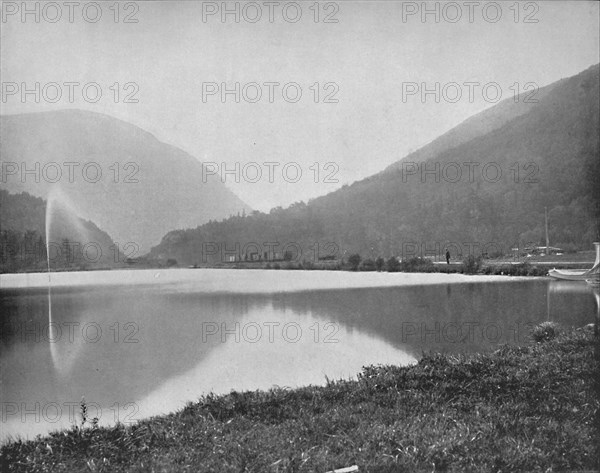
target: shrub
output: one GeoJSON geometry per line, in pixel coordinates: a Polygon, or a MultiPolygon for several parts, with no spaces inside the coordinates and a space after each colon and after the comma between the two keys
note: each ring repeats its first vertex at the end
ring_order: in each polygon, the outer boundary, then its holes
{"type": "Polygon", "coordinates": [[[376,264],[373,260],[368,258],[363,261],[359,266],[359,270],[362,271],[375,271],[376,269],[376,264]]]}
{"type": "Polygon", "coordinates": [[[534,341],[538,342],[542,342],[551,340],[555,338],[560,332],[559,325],[554,322],[547,321],[540,324],[534,327],[531,332],[531,337],[534,341]]]}
{"type": "Polygon", "coordinates": [[[482,262],[482,257],[476,257],[473,255],[468,255],[463,261],[463,269],[466,274],[474,274],[478,272],[481,268],[482,262]]]}
{"type": "Polygon", "coordinates": [[[351,254],[348,259],[348,263],[350,266],[351,270],[356,271],[358,268],[361,261],[361,256],[358,254],[351,254]]]}
{"type": "Polygon", "coordinates": [[[400,270],[406,272],[434,272],[435,268],[433,262],[429,259],[417,257],[413,257],[400,263],[400,270]]]}
{"type": "Polygon", "coordinates": [[[388,272],[395,272],[399,271],[400,267],[400,263],[396,257],[392,256],[387,260],[386,264],[386,268],[388,272]]]}
{"type": "Polygon", "coordinates": [[[304,269],[309,270],[315,269],[315,265],[314,262],[308,260],[304,260],[302,264],[304,269]]]}
{"type": "Polygon", "coordinates": [[[540,267],[535,266],[533,267],[532,267],[529,273],[530,276],[544,276],[548,273],[547,272],[544,268],[540,268],[540,267]]]}
{"type": "Polygon", "coordinates": [[[525,262],[521,264],[516,266],[515,275],[522,276],[526,276],[530,273],[531,265],[527,262],[525,262]]]}

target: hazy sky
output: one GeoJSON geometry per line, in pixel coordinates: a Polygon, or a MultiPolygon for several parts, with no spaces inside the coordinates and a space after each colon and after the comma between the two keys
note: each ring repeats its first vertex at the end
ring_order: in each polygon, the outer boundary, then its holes
{"type": "MultiPolygon", "coordinates": [[[[226,2],[227,9],[239,9],[239,24],[232,13],[221,19],[221,2],[121,2],[117,23],[112,2],[100,2],[101,18],[93,22],[99,11],[87,1],[74,8],[71,23],[66,3],[29,2],[28,9],[39,9],[39,23],[34,13],[21,17],[21,2],[2,2],[1,75],[3,86],[12,81],[33,88],[35,84],[78,82],[72,103],[68,103],[68,86],[61,85],[62,99],[52,104],[57,89],[48,86],[37,104],[34,95],[3,95],[2,114],[40,111],[73,107],[106,113],[145,128],[160,139],[180,147],[205,162],[226,163],[229,169],[253,162],[261,164],[263,175],[259,182],[234,182],[235,174],[226,174],[226,185],[252,207],[262,210],[312,198],[377,172],[484,108],[493,105],[496,88],[487,87],[487,100],[482,94],[482,85],[497,82],[503,98],[512,97],[516,82],[521,90],[528,82],[541,86],[575,74],[599,62],[599,6],[597,2],[479,2],[471,7],[463,2],[440,3],[428,1],[426,8],[439,11],[438,23],[433,12],[422,18],[422,2],[365,1],[248,3],[226,2]],[[437,104],[434,94],[402,96],[411,82],[431,88],[453,82],[461,85],[462,98],[456,99],[457,88],[447,85],[437,104]],[[204,95],[213,82],[234,89],[237,81],[240,85],[239,104],[233,95],[204,95]],[[96,104],[86,101],[81,92],[83,84],[97,82],[103,94],[96,104]],[[266,162],[277,162],[271,184],[266,162]],[[472,102],[465,82],[477,82],[472,102]],[[114,101],[113,83],[120,83],[119,104],[114,101]],[[122,103],[129,91],[139,103],[122,103]],[[257,89],[252,83],[258,83],[263,96],[254,104],[257,89]],[[297,168],[302,169],[302,179],[292,182],[297,168]],[[338,183],[323,182],[330,172],[338,183]],[[338,103],[324,103],[329,93],[338,103]],[[315,82],[321,90],[315,104],[315,82]],[[259,6],[263,15],[252,23],[259,6]],[[138,23],[124,23],[127,14],[138,23]],[[303,95],[293,104],[298,87],[303,95]],[[336,23],[323,22],[328,13],[336,23]],[[62,17],[53,23],[59,6],[62,17]],[[273,103],[269,100],[270,86],[274,90],[273,103]],[[300,10],[303,16],[293,21],[300,10]]],[[[253,180],[256,170],[246,166],[246,176],[253,180]]],[[[94,88],[87,88],[89,101],[94,98],[94,88]]]]}

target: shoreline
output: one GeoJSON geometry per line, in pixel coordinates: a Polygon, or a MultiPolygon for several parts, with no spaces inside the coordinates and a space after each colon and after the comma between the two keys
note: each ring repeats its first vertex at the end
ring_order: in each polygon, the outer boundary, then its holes
{"type": "Polygon", "coordinates": [[[131,426],[73,428],[29,441],[16,440],[0,446],[2,471],[327,471],[357,465],[360,471],[476,471],[591,470],[598,468],[599,386],[596,376],[600,362],[597,337],[587,329],[569,329],[552,339],[521,346],[506,345],[489,354],[459,355],[426,354],[417,364],[405,367],[389,366],[365,367],[356,380],[329,381],[326,386],[209,395],[175,413],[143,420],[131,426]]]}
{"type": "Polygon", "coordinates": [[[448,264],[444,261],[433,261],[421,258],[416,258],[416,264],[409,264],[408,268],[391,270],[386,268],[378,269],[374,267],[368,268],[352,268],[338,261],[316,263],[308,261],[299,262],[281,261],[267,261],[239,262],[185,266],[173,265],[149,265],[143,264],[109,267],[88,267],[56,268],[49,272],[46,268],[28,269],[11,272],[0,272],[0,280],[26,275],[37,278],[53,274],[76,273],[81,274],[92,273],[178,270],[248,270],[297,271],[319,271],[349,273],[427,273],[483,275],[536,276],[546,276],[549,269],[589,269],[593,267],[594,261],[547,261],[483,260],[476,263],[475,267],[466,268],[464,261],[453,261],[448,264]]]}
{"type": "MultiPolygon", "coordinates": [[[[247,272],[248,286],[242,293],[273,293],[342,288],[346,289],[380,287],[407,286],[412,285],[504,281],[508,281],[521,276],[482,274],[472,274],[437,272],[374,272],[348,271],[282,269],[276,270],[264,270],[266,277],[256,280],[256,271],[260,269],[232,268],[163,268],[161,269],[122,269],[95,271],[78,271],[27,273],[10,273],[0,274],[0,285],[1,289],[39,289],[48,288],[49,274],[52,289],[64,287],[80,287],[97,286],[108,287],[125,283],[138,285],[173,284],[194,284],[195,290],[213,293],[237,293],[237,290],[223,290],[232,271],[247,272]],[[282,284],[279,277],[280,273],[293,273],[296,277],[296,283],[293,288],[282,284]],[[316,288],[314,284],[314,273],[320,273],[330,277],[330,281],[316,288]],[[363,277],[364,273],[370,275],[369,281],[363,277]]],[[[531,276],[539,279],[545,276],[531,276]]]]}

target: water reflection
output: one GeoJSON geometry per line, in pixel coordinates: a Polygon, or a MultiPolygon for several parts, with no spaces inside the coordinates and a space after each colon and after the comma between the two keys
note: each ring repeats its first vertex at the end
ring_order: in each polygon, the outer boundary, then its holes
{"type": "Polygon", "coordinates": [[[565,283],[541,279],[509,280],[502,282],[318,290],[271,294],[222,294],[198,292],[190,282],[184,291],[180,285],[136,286],[52,289],[50,321],[47,289],[0,291],[2,326],[0,353],[3,435],[31,435],[70,425],[70,410],[82,397],[102,409],[101,424],[136,419],[177,409],[187,401],[197,399],[202,393],[324,383],[325,379],[348,378],[368,364],[411,364],[425,351],[466,352],[490,350],[502,343],[527,343],[528,326],[550,319],[565,325],[581,326],[593,321],[597,309],[592,290],[582,283],[565,283]],[[58,419],[43,407],[56,402],[64,410],[58,419]]]}
{"type": "Polygon", "coordinates": [[[273,306],[265,305],[252,310],[236,324],[209,326],[208,334],[204,333],[206,339],[216,338],[222,342],[192,369],[183,375],[169,379],[140,402],[140,409],[147,411],[157,411],[166,398],[180,405],[191,399],[198,399],[198,393],[225,393],[232,389],[239,390],[267,389],[275,385],[286,387],[313,384],[323,384],[326,379],[347,379],[354,376],[365,365],[378,363],[406,365],[417,361],[414,357],[374,336],[346,326],[324,322],[309,311],[301,314],[290,307],[283,310],[273,306]]]}

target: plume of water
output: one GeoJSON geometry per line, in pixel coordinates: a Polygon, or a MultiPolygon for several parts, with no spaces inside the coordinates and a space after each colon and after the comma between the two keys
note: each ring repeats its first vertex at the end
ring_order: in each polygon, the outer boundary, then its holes
{"type": "Polygon", "coordinates": [[[76,242],[89,242],[89,232],[83,224],[82,220],[78,217],[79,213],[75,206],[65,193],[58,187],[54,187],[50,192],[47,199],[45,229],[47,259],[48,273],[50,282],[51,264],[51,252],[54,238],[55,243],[64,239],[69,239],[76,242]]]}
{"type": "MultiPolygon", "coordinates": [[[[60,188],[56,187],[50,191],[47,200],[45,223],[46,252],[48,281],[48,322],[50,327],[53,322],[52,303],[52,280],[51,253],[52,239],[70,238],[72,240],[85,242],[90,235],[79,218],[77,210],[65,193],[60,188]]],[[[61,375],[68,372],[76,359],[77,353],[81,347],[71,344],[58,343],[51,341],[50,346],[51,357],[55,368],[61,375]]]]}

